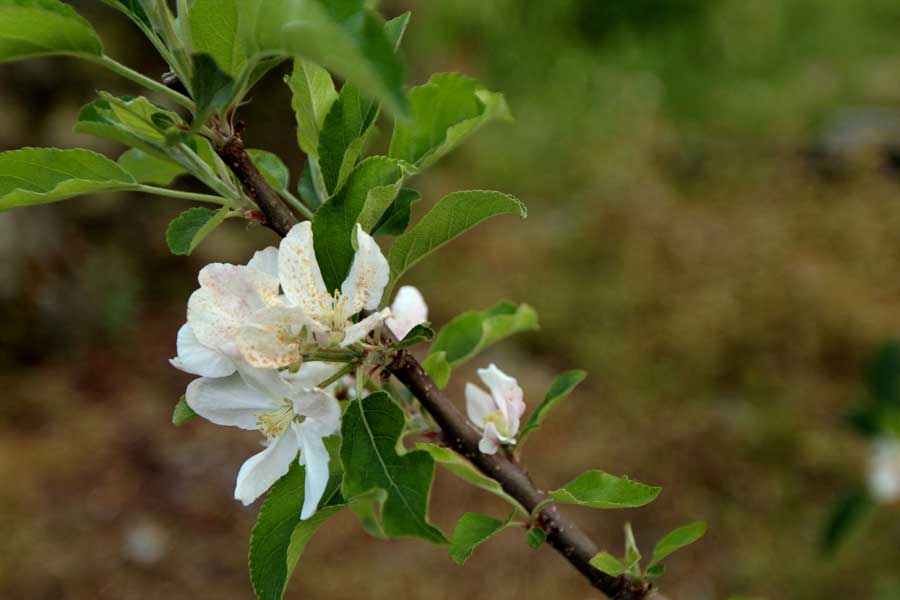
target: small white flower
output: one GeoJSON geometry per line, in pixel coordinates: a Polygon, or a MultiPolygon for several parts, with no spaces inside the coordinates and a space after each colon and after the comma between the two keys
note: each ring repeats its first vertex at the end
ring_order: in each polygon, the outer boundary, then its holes
{"type": "Polygon", "coordinates": [[[478,375],[491,392],[490,395],[479,387],[468,382],[465,391],[468,417],[483,432],[478,449],[485,454],[495,454],[501,443],[514,444],[519,427],[520,418],[524,414],[526,406],[523,399],[523,392],[515,379],[506,375],[493,364],[486,369],[478,369],[478,375]]]}
{"type": "Polygon", "coordinates": [[[238,359],[234,362],[239,372],[226,377],[215,378],[201,377],[187,387],[186,402],[198,414],[216,424],[260,431],[267,439],[266,449],[248,459],[239,470],[234,497],[247,505],[253,502],[289,470],[291,462],[300,454],[299,462],[306,466],[304,503],[301,512],[301,519],[306,519],[314,514],[327,485],[329,456],[322,439],[338,431],[340,421],[340,406],[332,395],[314,386],[334,372],[333,366],[326,371],[317,362],[302,366],[296,373],[281,374],[277,371],[256,369],[238,359]]]}
{"type": "Polygon", "coordinates": [[[428,307],[420,291],[412,286],[403,286],[399,290],[391,306],[391,317],[386,320],[386,324],[398,339],[402,340],[414,327],[427,321],[428,317],[428,307]]]}
{"type": "Polygon", "coordinates": [[[201,270],[198,279],[201,287],[191,295],[188,305],[187,321],[177,334],[177,357],[169,361],[177,368],[186,372],[206,377],[223,377],[236,372],[233,359],[236,355],[239,332],[246,321],[263,308],[276,304],[278,295],[277,249],[271,247],[256,253],[246,266],[216,263],[208,265],[201,270]]]}
{"type": "Polygon", "coordinates": [[[870,493],[878,503],[889,504],[900,500],[900,441],[892,439],[881,439],[875,442],[870,459],[868,482],[870,493]]]}
{"type": "Polygon", "coordinates": [[[388,263],[374,239],[358,225],[356,229],[357,250],[349,273],[340,289],[332,293],[326,290],[314,250],[312,229],[310,222],[303,222],[293,227],[281,243],[279,253],[279,277],[288,305],[301,310],[308,319],[308,325],[321,345],[346,347],[361,340],[391,314],[388,308],[353,323],[350,319],[364,309],[373,310],[378,308],[390,275],[388,263]]]}

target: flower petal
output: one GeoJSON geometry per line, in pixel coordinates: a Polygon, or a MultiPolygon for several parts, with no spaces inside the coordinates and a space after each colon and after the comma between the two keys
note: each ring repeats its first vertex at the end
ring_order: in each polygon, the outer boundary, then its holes
{"type": "Polygon", "coordinates": [[[291,387],[281,376],[277,370],[271,369],[262,369],[254,367],[242,358],[238,358],[235,363],[239,375],[246,385],[254,390],[260,395],[268,398],[279,407],[291,394],[291,387]]]}
{"type": "Polygon", "coordinates": [[[873,498],[880,503],[891,503],[900,499],[900,443],[890,440],[879,440],[874,446],[870,461],[868,480],[870,492],[873,498]]]}
{"type": "Polygon", "coordinates": [[[172,365],[185,372],[206,377],[226,377],[235,371],[234,363],[225,354],[202,345],[196,337],[190,325],[186,323],[179,330],[177,336],[177,356],[169,361],[172,365]]]}
{"type": "Polygon", "coordinates": [[[311,318],[332,311],[333,298],[326,288],[315,256],[311,223],[307,221],[295,225],[280,244],[278,263],[279,277],[285,294],[291,303],[301,307],[311,318]]]}
{"type": "Polygon", "coordinates": [[[497,410],[493,397],[476,385],[471,383],[467,383],[465,390],[466,403],[469,420],[479,428],[485,428],[484,419],[489,415],[497,410]]]}
{"type": "Polygon", "coordinates": [[[412,286],[403,286],[399,290],[391,306],[392,317],[385,321],[391,330],[399,339],[403,339],[415,326],[427,321],[428,315],[428,307],[420,291],[412,286]]]}
{"type": "Polygon", "coordinates": [[[217,425],[234,426],[244,429],[253,430],[257,429],[257,418],[259,414],[270,412],[278,408],[279,404],[276,400],[259,392],[246,384],[238,374],[222,378],[199,378],[189,383],[185,396],[188,406],[198,414],[217,425]]]}
{"type": "Polygon", "coordinates": [[[492,363],[487,369],[479,369],[478,373],[483,382],[487,385],[504,417],[509,435],[513,436],[517,433],[520,419],[526,410],[526,406],[523,399],[523,391],[515,379],[505,374],[492,363]]]}
{"type": "Polygon", "coordinates": [[[358,313],[364,308],[370,310],[377,309],[381,301],[382,295],[390,276],[390,269],[387,261],[375,240],[364,231],[358,223],[356,230],[357,250],[349,273],[342,285],[341,292],[342,297],[346,299],[346,314],[351,315],[358,313]]]}
{"type": "Polygon", "coordinates": [[[274,247],[269,247],[256,252],[247,265],[247,266],[260,271],[278,280],[278,249],[274,247]]]}
{"type": "Polygon", "coordinates": [[[294,390],[292,399],[295,414],[305,417],[303,427],[322,438],[337,432],[340,425],[341,410],[338,401],[328,393],[318,388],[294,390]]]}
{"type": "Polygon", "coordinates": [[[482,437],[479,442],[479,450],[485,454],[492,455],[496,453],[499,447],[501,441],[501,437],[497,431],[493,423],[489,422],[485,428],[482,437]]]}
{"type": "Polygon", "coordinates": [[[287,473],[291,463],[297,455],[298,447],[297,436],[293,430],[289,430],[277,437],[266,449],[250,458],[241,466],[237,479],[234,496],[245,505],[251,504],[279,479],[287,473]]]}
{"type": "Polygon", "coordinates": [[[329,478],[329,454],[321,437],[307,427],[307,423],[295,424],[294,427],[301,451],[300,462],[305,465],[304,500],[300,517],[302,521],[314,515],[327,486],[329,478]]]}
{"type": "Polygon", "coordinates": [[[300,307],[275,306],[266,307],[254,314],[251,322],[242,326],[237,334],[237,348],[246,360],[254,367],[271,369],[284,367],[296,362],[300,359],[299,337],[302,329],[308,320],[300,307]]]}
{"type": "Polygon", "coordinates": [[[386,308],[379,312],[374,313],[354,324],[346,328],[344,337],[338,346],[345,347],[355,343],[363,339],[382,322],[391,315],[390,309],[386,308]]]}

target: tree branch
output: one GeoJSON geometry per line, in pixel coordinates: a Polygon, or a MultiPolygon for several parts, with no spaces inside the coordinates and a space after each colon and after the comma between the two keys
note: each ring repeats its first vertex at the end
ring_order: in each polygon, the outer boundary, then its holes
{"type": "MultiPolygon", "coordinates": [[[[417,360],[407,350],[399,350],[387,370],[409,389],[442,429],[442,435],[449,446],[470,461],[486,475],[498,481],[506,492],[530,511],[547,499],[547,495],[536,487],[524,469],[512,462],[504,452],[486,456],[478,450],[480,434],[429,377],[417,360]]],[[[624,575],[613,577],[591,566],[590,561],[599,551],[598,547],[573,523],[561,515],[557,507],[551,504],[541,510],[536,523],[547,532],[547,542],[555,549],[595,587],[613,600],[645,600],[652,592],[652,585],[624,575]]],[[[218,152],[240,180],[248,194],[256,201],[272,229],[284,238],[298,220],[268,185],[247,155],[239,135],[235,135],[218,152]]],[[[389,331],[385,330],[387,337],[392,337],[389,331]]],[[[657,600],[665,600],[660,596],[656,596],[657,600]]]]}

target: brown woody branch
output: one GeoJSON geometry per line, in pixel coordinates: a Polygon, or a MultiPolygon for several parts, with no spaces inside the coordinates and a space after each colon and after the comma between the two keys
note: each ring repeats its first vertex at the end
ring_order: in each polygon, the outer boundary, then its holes
{"type": "MultiPolygon", "coordinates": [[[[505,491],[531,512],[547,499],[547,495],[537,488],[523,468],[511,461],[505,453],[486,455],[478,450],[480,434],[429,377],[417,360],[405,350],[400,350],[387,369],[410,390],[441,428],[444,440],[450,447],[473,463],[481,472],[499,482],[505,491]]],[[[548,543],[555,549],[596,588],[613,600],[643,600],[652,593],[652,585],[628,576],[611,576],[591,566],[589,562],[600,550],[576,525],[561,515],[557,507],[551,504],[542,509],[535,524],[546,531],[548,543]]],[[[217,152],[234,172],[248,194],[256,201],[267,220],[267,225],[283,237],[298,220],[265,181],[248,156],[239,135],[236,135],[217,152]]]]}

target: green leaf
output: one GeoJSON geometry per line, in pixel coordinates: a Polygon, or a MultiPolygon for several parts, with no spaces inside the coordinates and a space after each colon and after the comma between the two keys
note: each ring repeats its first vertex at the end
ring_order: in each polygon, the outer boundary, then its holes
{"type": "Polygon", "coordinates": [[[177,163],[170,160],[162,160],[137,148],[132,148],[121,155],[116,162],[137,181],[141,183],[152,184],[164,186],[170,185],[176,177],[187,173],[187,170],[177,163]]]}
{"type": "Polygon", "coordinates": [[[427,255],[484,220],[493,216],[508,214],[520,215],[523,219],[527,214],[524,204],[513,196],[493,191],[463,191],[453,193],[445,197],[436,204],[432,210],[407,232],[397,238],[389,253],[389,261],[393,282],[427,255]]]}
{"type": "Polygon", "coordinates": [[[584,380],[587,374],[581,370],[571,370],[561,374],[554,380],[540,405],[533,410],[520,434],[517,446],[521,448],[529,434],[540,427],[543,421],[552,409],[572,392],[576,386],[584,380]]]}
{"type": "Polygon", "coordinates": [[[238,76],[246,60],[246,55],[242,41],[237,35],[239,25],[238,21],[237,0],[194,0],[190,6],[189,19],[193,52],[209,54],[224,72],[234,77],[238,76]]]}
{"type": "Polygon", "coordinates": [[[116,141],[125,145],[134,147],[161,160],[171,160],[167,146],[169,138],[178,135],[177,126],[182,125],[182,121],[176,114],[156,106],[145,98],[117,97],[101,92],[101,98],[85,106],[81,109],[74,131],[116,141]]]}
{"type": "Polygon", "coordinates": [[[391,349],[399,349],[408,348],[423,343],[431,341],[434,337],[434,332],[430,327],[424,324],[419,324],[409,331],[403,339],[396,343],[391,345],[391,349]]]}
{"type": "Polygon", "coordinates": [[[192,59],[193,65],[191,90],[197,108],[195,122],[200,125],[204,124],[209,115],[216,113],[224,113],[234,98],[237,91],[236,81],[228,74],[222,70],[210,54],[193,54],[192,59]]]}
{"type": "Polygon", "coordinates": [[[475,466],[453,450],[432,444],[420,443],[416,445],[416,450],[427,452],[439,464],[451,473],[466,482],[501,498],[517,509],[524,515],[530,514],[519,502],[505,492],[500,484],[495,480],[481,473],[475,466]]]}
{"type": "Polygon", "coordinates": [[[317,210],[324,202],[328,198],[321,198],[318,193],[313,179],[314,159],[309,158],[303,173],[298,184],[298,192],[305,204],[313,210],[317,210]]]}
{"type": "Polygon", "coordinates": [[[136,189],[138,185],[132,176],[116,163],[101,155],[85,149],[62,150],[45,148],[25,148],[18,150],[0,153],[0,211],[27,206],[54,202],[93,192],[136,189]]]}
{"type": "Polygon", "coordinates": [[[605,552],[600,552],[589,561],[591,565],[599,570],[612,576],[619,576],[625,572],[625,566],[620,560],[605,552]]]}
{"type": "Polygon", "coordinates": [[[148,32],[152,30],[152,24],[148,16],[141,3],[141,0],[101,0],[106,4],[118,10],[126,15],[136,24],[144,30],[148,32]]]}
{"type": "Polygon", "coordinates": [[[185,396],[182,396],[179,400],[174,409],[172,417],[172,423],[176,426],[182,426],[198,415],[186,402],[185,396]]]}
{"type": "Polygon", "coordinates": [[[531,548],[536,549],[540,548],[545,543],[547,535],[545,531],[538,527],[532,527],[527,531],[526,538],[527,543],[531,548]]]}
{"type": "Polygon", "coordinates": [[[307,58],[337,73],[372,96],[381,99],[394,113],[405,113],[406,107],[404,88],[405,75],[403,65],[382,19],[364,7],[362,2],[338,3],[321,0],[242,0],[239,6],[241,26],[248,53],[251,57],[278,56],[307,58]]]}
{"type": "Polygon", "coordinates": [[[895,409],[900,408],[900,342],[893,341],[885,344],[881,347],[869,366],[866,373],[866,383],[871,398],[876,405],[895,409]]]}
{"type": "Polygon", "coordinates": [[[500,302],[489,309],[482,311],[468,311],[456,317],[444,326],[437,334],[423,366],[439,387],[444,388],[448,382],[452,369],[466,362],[488,347],[516,333],[538,329],[537,315],[531,307],[526,304],[517,305],[507,302],[500,302]]]}
{"type": "Polygon", "coordinates": [[[471,555],[476,547],[485,542],[509,525],[512,515],[507,520],[503,521],[482,514],[471,512],[467,512],[460,518],[455,527],[450,541],[449,552],[450,558],[457,564],[464,564],[471,555]]]}
{"type": "Polygon", "coordinates": [[[194,207],[183,212],[169,224],[166,235],[166,240],[171,253],[178,255],[189,255],[207,235],[226,219],[230,211],[228,206],[216,211],[201,207],[194,207]]]}
{"type": "Polygon", "coordinates": [[[442,351],[429,354],[422,364],[423,368],[429,376],[439,388],[443,389],[449,382],[452,372],[452,368],[447,360],[447,353],[442,351]]]}
{"type": "Polygon", "coordinates": [[[847,540],[856,532],[860,530],[865,519],[876,505],[863,487],[845,492],[838,501],[831,513],[826,523],[822,540],[822,552],[827,556],[833,556],[847,540]]]}
{"type": "Polygon", "coordinates": [[[627,522],[624,527],[625,537],[625,554],[623,563],[627,574],[637,577],[641,575],[640,565],[640,561],[642,557],[635,539],[631,524],[627,522]]]}
{"type": "Polygon", "coordinates": [[[655,545],[650,566],[655,565],[674,552],[697,541],[705,534],[707,526],[705,522],[695,522],[676,529],[667,534],[655,545]]]}
{"type": "Polygon", "coordinates": [[[644,578],[651,580],[656,579],[664,575],[665,571],[665,565],[661,564],[653,564],[647,568],[644,574],[644,578]]]}
{"type": "Polygon", "coordinates": [[[344,505],[338,489],[337,481],[332,478],[316,513],[304,522],[299,519],[304,498],[305,469],[293,460],[289,472],[271,487],[261,509],[251,535],[249,557],[250,576],[254,591],[260,600],[281,600],[289,577],[312,535],[332,516],[341,510],[344,505]]]}
{"type": "Polygon", "coordinates": [[[368,137],[373,130],[373,125],[378,112],[377,104],[361,96],[353,85],[345,85],[336,99],[332,104],[326,116],[320,132],[317,153],[318,161],[326,191],[330,196],[335,194],[341,189],[360,157],[368,137]]]}
{"type": "Polygon", "coordinates": [[[298,143],[303,152],[312,157],[318,158],[319,135],[327,115],[338,96],[330,74],[323,68],[308,60],[296,58],[292,75],[285,80],[292,92],[292,105],[296,118],[298,143]]]}
{"type": "Polygon", "coordinates": [[[395,200],[382,216],[378,223],[373,227],[372,234],[376,236],[399,236],[405,231],[409,224],[411,216],[411,206],[421,199],[421,195],[416,190],[404,188],[400,190],[395,200]]]}
{"type": "Polygon", "coordinates": [[[276,192],[283,192],[288,189],[290,180],[290,174],[288,168],[280,158],[273,153],[267,151],[254,149],[248,149],[247,151],[251,159],[266,181],[276,192]]]}
{"type": "Polygon", "coordinates": [[[420,451],[397,454],[397,444],[405,424],[404,412],[382,391],[362,399],[351,402],[343,416],[341,458],[345,474],[342,490],[345,497],[354,497],[378,487],[387,493],[382,505],[382,523],[384,532],[391,537],[417,537],[435,543],[447,543],[444,535],[428,521],[427,512],[434,467],[434,462],[429,453],[420,451]]]}
{"type": "Polygon", "coordinates": [[[371,213],[385,210],[396,196],[402,184],[404,173],[398,161],[385,157],[370,157],[359,164],[338,194],[329,200],[316,211],[312,224],[315,252],[326,288],[332,290],[340,287],[351,267],[355,253],[352,241],[357,221],[366,229],[367,224],[374,225],[371,213]]]}
{"type": "Polygon", "coordinates": [[[427,84],[413,88],[409,96],[411,118],[396,123],[390,146],[389,155],[413,164],[420,170],[434,163],[484,124],[495,119],[512,119],[503,95],[489,92],[473,80],[456,73],[434,75],[427,84]]]}
{"type": "Polygon", "coordinates": [[[56,0],[0,0],[0,62],[17,60],[39,56],[56,55],[100,56],[103,52],[102,44],[91,25],[68,5],[56,0]]]}
{"type": "Polygon", "coordinates": [[[591,470],[582,474],[562,488],[553,491],[549,494],[556,502],[566,504],[574,504],[593,508],[606,509],[634,508],[643,506],[653,501],[661,491],[660,487],[650,486],[634,481],[626,477],[617,477],[598,470],[591,470]]]}

